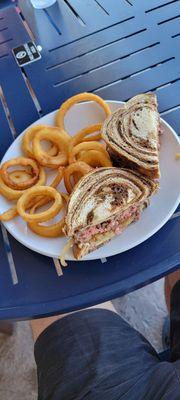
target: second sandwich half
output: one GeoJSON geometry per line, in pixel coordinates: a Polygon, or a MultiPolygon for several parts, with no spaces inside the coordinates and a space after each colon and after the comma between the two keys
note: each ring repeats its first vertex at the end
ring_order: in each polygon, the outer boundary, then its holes
{"type": "Polygon", "coordinates": [[[101,168],[90,173],[80,180],[76,186],[70,198],[66,214],[64,231],[67,236],[71,238],[73,246],[73,252],[76,259],[80,259],[90,252],[96,249],[107,242],[113,237],[121,233],[129,224],[138,220],[143,209],[148,205],[150,196],[158,189],[158,183],[148,179],[136,172],[127,169],[113,168],[101,168]]]}

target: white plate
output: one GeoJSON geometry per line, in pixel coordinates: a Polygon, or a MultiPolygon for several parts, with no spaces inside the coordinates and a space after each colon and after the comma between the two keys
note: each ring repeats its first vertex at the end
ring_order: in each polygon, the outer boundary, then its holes
{"type": "MultiPolygon", "coordinates": [[[[179,150],[179,141],[178,137],[174,131],[166,122],[162,120],[163,134],[161,138],[160,160],[161,174],[160,189],[156,195],[152,198],[150,206],[143,212],[139,221],[131,225],[120,235],[111,240],[108,244],[89,254],[84,258],[89,260],[107,257],[123,252],[141,243],[150,237],[162,227],[171,216],[179,204],[180,198],[180,184],[179,161],[175,160],[175,155],[179,150]]],[[[66,241],[66,238],[58,238],[50,239],[41,237],[35,234],[28,229],[26,224],[19,216],[15,219],[4,224],[8,231],[20,242],[27,247],[39,253],[53,257],[58,257],[66,241]]],[[[103,121],[104,115],[100,107],[90,101],[73,106],[66,116],[65,122],[67,130],[72,134],[76,132],[87,125],[103,121]]],[[[24,133],[22,133],[12,144],[3,158],[2,162],[22,154],[20,149],[21,139],[24,133]]],[[[54,125],[54,121],[56,110],[35,122],[32,126],[40,124],[45,124],[54,125]]],[[[12,205],[0,195],[0,213],[6,210],[12,205]]],[[[112,111],[119,107],[123,103],[119,102],[108,101],[112,111]]],[[[68,252],[67,259],[74,260],[72,252],[68,252]]]]}

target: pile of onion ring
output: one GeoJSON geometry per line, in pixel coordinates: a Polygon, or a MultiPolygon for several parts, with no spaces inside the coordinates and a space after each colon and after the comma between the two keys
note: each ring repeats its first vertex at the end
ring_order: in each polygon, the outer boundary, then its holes
{"type": "Polygon", "coordinates": [[[14,218],[18,215],[21,216],[31,230],[36,234],[45,237],[57,237],[63,235],[64,215],[58,221],[49,225],[51,219],[55,217],[63,210],[65,210],[69,195],[72,191],[75,185],[81,177],[89,172],[94,168],[103,167],[111,167],[112,165],[109,155],[106,150],[105,146],[102,142],[101,133],[102,122],[85,127],[72,136],[66,131],[65,122],[65,117],[67,112],[74,104],[84,101],[93,101],[99,105],[104,111],[104,118],[110,115],[111,111],[107,103],[97,95],[89,93],[82,93],[72,97],[63,103],[56,114],[56,126],[36,125],[28,129],[23,136],[21,146],[22,152],[22,156],[7,161],[2,164],[0,168],[0,194],[8,200],[12,202],[12,207],[0,215],[0,221],[8,221],[14,218]],[[47,184],[48,171],[55,171],[55,177],[50,184],[47,184]],[[63,193],[59,191],[58,186],[64,178],[64,187],[68,193],[63,193]],[[46,208],[41,211],[40,210],[41,206],[46,208]]]}

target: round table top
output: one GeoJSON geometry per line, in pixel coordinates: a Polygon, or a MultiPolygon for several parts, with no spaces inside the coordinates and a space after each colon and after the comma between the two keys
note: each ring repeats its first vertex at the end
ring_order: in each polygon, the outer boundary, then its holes
{"type": "MultiPolygon", "coordinates": [[[[0,29],[2,36],[0,43],[0,83],[2,90],[0,105],[1,137],[0,156],[2,157],[15,136],[40,117],[57,108],[67,98],[78,92],[87,91],[95,92],[104,98],[124,101],[140,92],[154,91],[157,95],[160,113],[165,120],[170,123],[177,133],[180,125],[179,92],[180,88],[179,73],[180,54],[179,47],[179,22],[180,2],[164,4],[164,0],[152,0],[150,5],[139,0],[133,3],[102,0],[97,3],[86,0],[81,2],[74,0],[72,8],[62,0],[45,10],[34,10],[29,1],[20,0],[17,7],[9,0],[10,7],[2,8],[6,2],[1,3],[0,16],[0,29]],[[33,41],[41,48],[41,58],[19,67],[11,50],[33,41]]],[[[0,285],[0,319],[27,318],[64,312],[84,307],[123,295],[165,275],[177,268],[180,262],[180,222],[178,209],[171,220],[154,236],[133,249],[108,259],[76,263],[71,261],[68,267],[62,272],[58,261],[35,253],[22,246],[3,229],[0,233],[1,274],[0,285]]]]}

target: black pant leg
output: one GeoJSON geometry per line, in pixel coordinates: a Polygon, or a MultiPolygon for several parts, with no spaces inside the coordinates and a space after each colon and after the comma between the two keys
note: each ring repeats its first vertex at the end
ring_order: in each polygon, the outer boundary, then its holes
{"type": "Polygon", "coordinates": [[[172,291],[171,296],[171,303],[170,322],[170,334],[171,360],[174,361],[180,359],[180,281],[178,281],[175,285],[172,291]]]}

